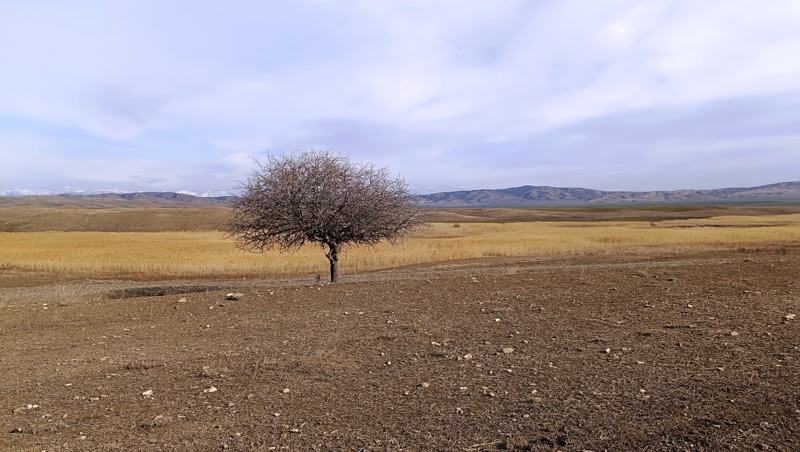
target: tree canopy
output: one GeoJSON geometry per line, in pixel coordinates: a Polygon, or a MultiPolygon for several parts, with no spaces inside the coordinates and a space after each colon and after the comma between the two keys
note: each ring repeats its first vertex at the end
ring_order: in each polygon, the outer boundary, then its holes
{"type": "Polygon", "coordinates": [[[291,251],[311,242],[327,248],[326,255],[329,261],[331,282],[338,280],[338,257],[343,245],[375,245],[384,240],[393,242],[424,224],[421,211],[416,205],[403,178],[391,178],[388,168],[379,168],[370,163],[354,162],[346,156],[325,151],[310,151],[292,155],[270,156],[264,162],[256,161],[256,167],[247,181],[240,186],[241,196],[232,201],[231,233],[240,248],[262,252],[276,247],[283,251],[291,251]]]}

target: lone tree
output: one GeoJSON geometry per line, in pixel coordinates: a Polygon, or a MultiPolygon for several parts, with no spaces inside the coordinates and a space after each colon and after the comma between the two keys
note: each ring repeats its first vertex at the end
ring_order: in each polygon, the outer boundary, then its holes
{"type": "Polygon", "coordinates": [[[403,179],[391,177],[387,168],[378,168],[369,163],[357,163],[344,156],[325,151],[309,151],[294,155],[271,156],[264,162],[256,161],[256,168],[247,181],[239,187],[242,193],[232,204],[231,234],[241,249],[260,252],[277,247],[282,251],[292,251],[307,243],[314,243],[328,249],[325,254],[330,262],[330,282],[337,282],[339,253],[344,245],[375,245],[384,240],[392,242],[423,225],[421,211],[415,204],[403,179]]]}

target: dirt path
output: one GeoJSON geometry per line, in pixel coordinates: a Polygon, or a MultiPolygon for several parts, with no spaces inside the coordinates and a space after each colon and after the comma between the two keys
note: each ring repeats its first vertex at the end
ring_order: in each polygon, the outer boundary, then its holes
{"type": "Polygon", "coordinates": [[[800,449],[800,319],[790,317],[800,312],[800,253],[731,254],[688,258],[620,257],[611,262],[590,259],[473,261],[356,275],[337,285],[311,285],[309,280],[123,281],[42,281],[41,286],[0,288],[0,328],[4,344],[0,357],[0,450],[536,450],[639,450],[800,449]],[[226,292],[242,292],[239,301],[225,301],[226,292]]]}

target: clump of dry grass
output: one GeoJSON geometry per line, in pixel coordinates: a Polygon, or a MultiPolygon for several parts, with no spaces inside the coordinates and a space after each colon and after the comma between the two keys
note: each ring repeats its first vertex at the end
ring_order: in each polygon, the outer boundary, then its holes
{"type": "MultiPolygon", "coordinates": [[[[395,246],[382,244],[374,248],[347,248],[341,263],[343,273],[349,273],[441,261],[490,257],[541,256],[604,252],[638,251],[683,252],[756,246],[800,244],[800,214],[788,215],[710,218],[706,220],[673,220],[654,223],[629,221],[601,222],[465,223],[456,228],[450,223],[435,223],[425,230],[395,246]]],[[[307,246],[295,253],[285,254],[273,251],[261,255],[240,251],[224,233],[216,231],[189,231],[185,232],[121,233],[99,232],[46,232],[0,233],[0,267],[91,275],[140,274],[172,276],[270,276],[326,274],[327,262],[320,247],[307,246]]]]}

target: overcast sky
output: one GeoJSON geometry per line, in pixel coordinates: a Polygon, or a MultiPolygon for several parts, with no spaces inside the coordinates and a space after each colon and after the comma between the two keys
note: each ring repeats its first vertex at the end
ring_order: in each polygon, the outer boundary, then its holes
{"type": "Polygon", "coordinates": [[[313,149],[328,149],[387,167],[419,190],[502,188],[529,184],[620,190],[654,190],[748,186],[800,179],[800,0],[337,0],[276,1],[102,0],[94,1],[0,0],[0,188],[121,189],[128,191],[228,190],[247,177],[254,157],[313,149]]]}

